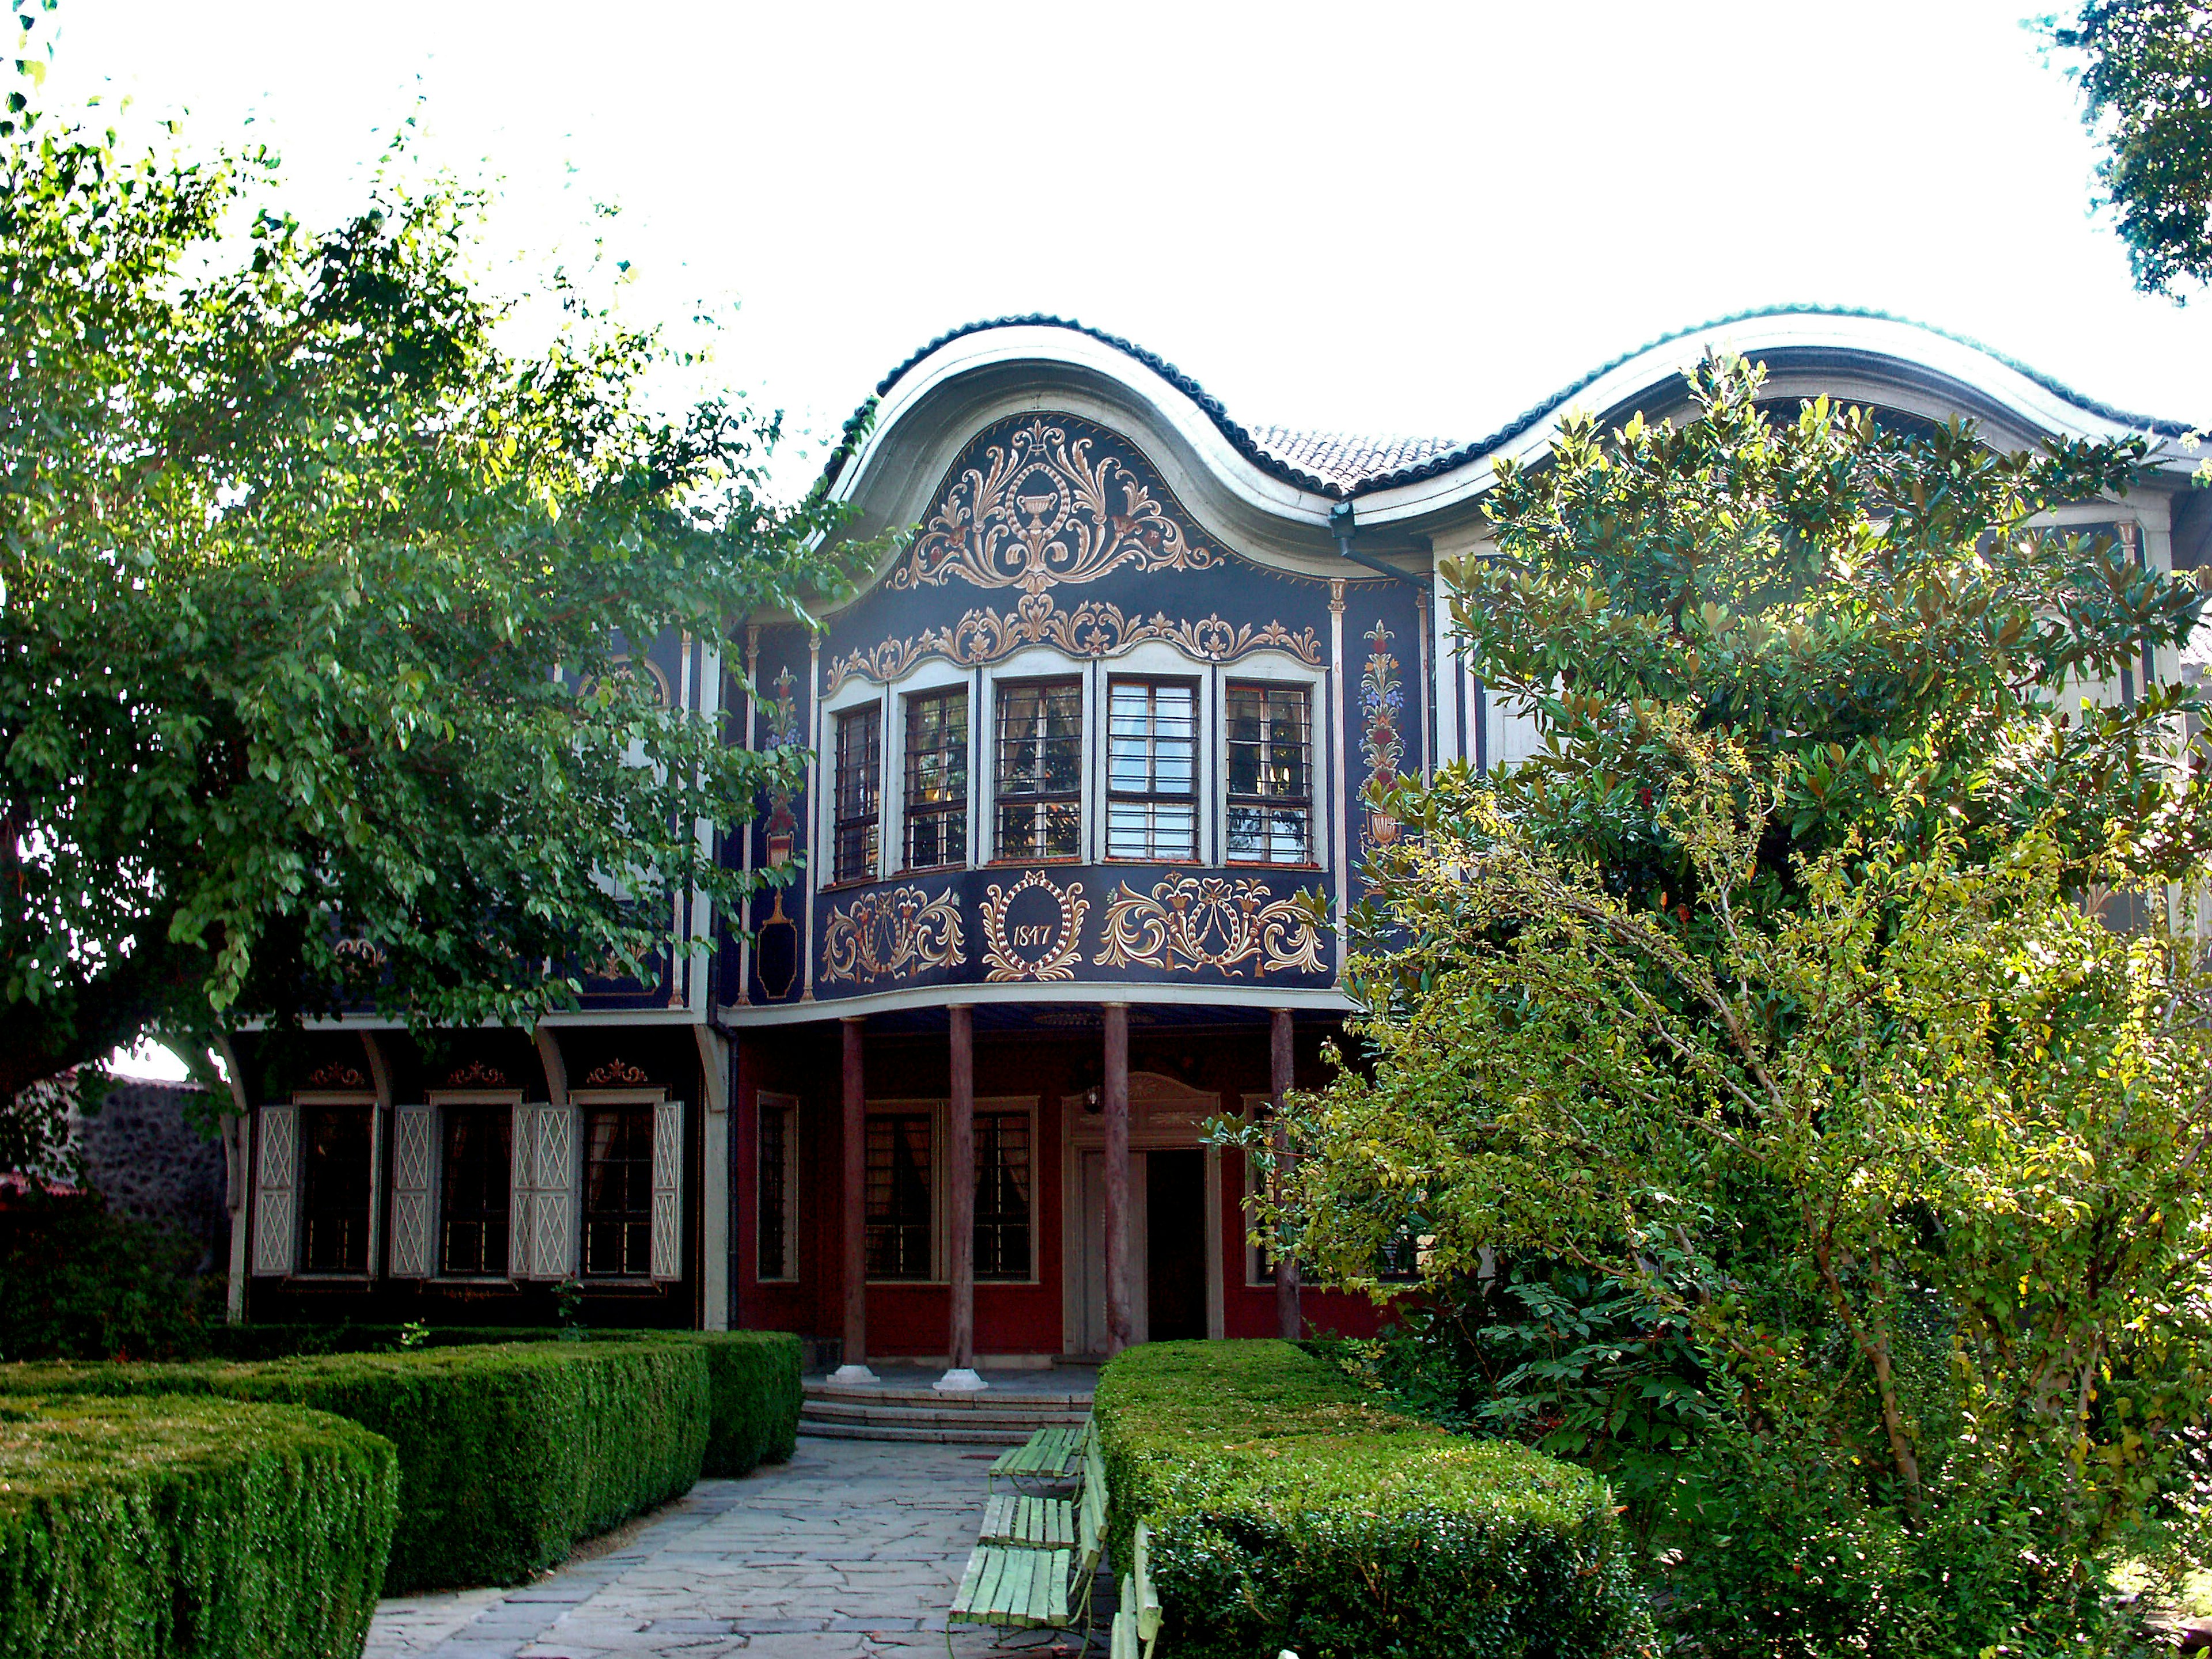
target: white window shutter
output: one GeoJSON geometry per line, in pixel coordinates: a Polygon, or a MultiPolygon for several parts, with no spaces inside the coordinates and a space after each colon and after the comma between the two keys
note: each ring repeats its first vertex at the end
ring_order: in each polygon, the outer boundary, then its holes
{"type": "Polygon", "coordinates": [[[296,1109],[289,1105],[262,1107],[256,1174],[254,1255],[253,1272],[259,1276],[289,1275],[295,1268],[296,1171],[298,1164],[296,1109]]]}
{"type": "Polygon", "coordinates": [[[394,1109],[389,1274],[395,1278],[425,1278],[431,1273],[433,1224],[431,1200],[434,1110],[427,1105],[400,1105],[394,1109]]]}
{"type": "Polygon", "coordinates": [[[576,1271],[580,1111],[572,1106],[541,1105],[525,1109],[532,1118],[535,1176],[530,1231],[531,1278],[560,1280],[573,1276],[576,1271]]]}
{"type": "Polygon", "coordinates": [[[674,1280],[683,1276],[680,1237],[682,1152],[682,1102],[664,1101],[655,1105],[653,1142],[650,1259],[650,1275],[656,1280],[674,1280]]]}
{"type": "Polygon", "coordinates": [[[539,1108],[519,1104],[513,1109],[511,1125],[511,1166],[509,1212],[509,1276],[519,1280],[533,1277],[531,1246],[535,1204],[535,1115],[539,1108]]]}

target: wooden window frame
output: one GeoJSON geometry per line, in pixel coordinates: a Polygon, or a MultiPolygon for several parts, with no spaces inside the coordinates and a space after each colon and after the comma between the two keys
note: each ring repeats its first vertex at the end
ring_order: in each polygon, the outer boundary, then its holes
{"type": "MultiPolygon", "coordinates": [[[[1224,681],[1223,688],[1221,773],[1224,805],[1223,863],[1257,868],[1315,868],[1318,859],[1316,801],[1317,761],[1314,735],[1315,688],[1309,682],[1246,678],[1224,681]],[[1302,767],[1305,788],[1300,795],[1236,791],[1232,781],[1239,750],[1257,746],[1261,750],[1260,775],[1264,779],[1269,751],[1273,749],[1273,727],[1265,712],[1277,696],[1298,698],[1303,708],[1302,767]],[[1303,818],[1302,851],[1298,859],[1237,858],[1233,850],[1234,819],[1240,809],[1270,815],[1295,810],[1303,818]],[[1255,743],[1238,740],[1234,725],[1238,694],[1256,692],[1263,697],[1263,736],[1255,743]]],[[[1272,848],[1273,838],[1271,832],[1264,840],[1272,848]]]]}
{"type": "Polygon", "coordinates": [[[830,716],[833,726],[832,786],[830,789],[832,885],[860,884],[878,880],[881,868],[883,702],[879,700],[835,711],[830,716]],[[864,753],[854,753],[855,733],[866,746],[864,753]],[[848,860],[848,836],[859,838],[848,860]]]}
{"type": "MultiPolygon", "coordinates": [[[[653,1282],[651,1269],[653,1205],[653,1141],[663,1092],[657,1090],[598,1095],[577,1093],[570,1097],[576,1113],[575,1168],[577,1171],[574,1273],[580,1282],[608,1285],[639,1285],[653,1282]],[[593,1272],[590,1267],[592,1170],[592,1119],[594,1113],[617,1110],[641,1113],[646,1120],[643,1211],[623,1211],[621,1224],[626,1228],[644,1226],[643,1266],[635,1270],[615,1273],[593,1272]]],[[[635,1165],[639,1160],[632,1157],[624,1161],[635,1165]]],[[[628,1256],[627,1237],[623,1255],[628,1256]]]]}
{"type": "MultiPolygon", "coordinates": [[[[1013,675],[994,681],[991,733],[992,787],[990,818],[992,861],[1000,864],[1080,863],[1085,840],[1084,780],[1087,771],[1087,726],[1084,677],[1080,672],[1013,675]],[[1075,719],[1073,786],[1064,790],[1012,790],[1008,787],[1009,757],[1018,750],[1009,747],[1008,722],[1010,707],[1016,694],[1048,690],[1065,691],[1072,697],[1075,719]],[[1037,851],[1039,815],[1055,806],[1073,806],[1074,830],[1071,845],[1066,852],[1037,851]],[[1008,849],[1006,813],[1009,806],[1028,807],[1031,828],[1024,848],[1008,849]]],[[[1052,738],[1039,734],[1018,739],[1021,746],[1049,744],[1052,738]]]]}
{"type": "Polygon", "coordinates": [[[435,1091],[428,1103],[433,1122],[430,1281],[456,1284],[512,1283],[514,1278],[514,1237],[517,1211],[513,1181],[513,1143],[522,1100],[520,1092],[462,1096],[435,1091]],[[449,1122],[453,1112],[482,1112],[502,1109],[507,1115],[507,1149],[501,1162],[501,1176],[507,1184],[507,1234],[502,1267],[499,1272],[454,1273],[447,1267],[449,1122]]]}
{"type": "Polygon", "coordinates": [[[973,712],[971,690],[964,682],[918,689],[906,693],[902,699],[903,720],[902,817],[899,836],[903,869],[915,872],[962,868],[969,863],[969,819],[971,789],[970,748],[973,712]],[[957,705],[960,727],[957,742],[945,738],[945,720],[938,721],[938,741],[923,747],[916,740],[922,726],[916,714],[925,706],[957,705]],[[957,772],[957,795],[933,802],[922,802],[923,762],[934,757],[941,766],[957,772]],[[956,845],[955,855],[925,863],[916,860],[916,830],[927,824],[937,824],[940,849],[949,837],[956,845]]]}
{"type": "Polygon", "coordinates": [[[863,1273],[870,1286],[942,1285],[948,1256],[946,1185],[946,1103],[939,1099],[867,1101],[864,1116],[863,1273]],[[925,1181],[930,1209],[927,1228],[928,1259],[923,1273],[883,1276],[875,1273],[873,1250],[868,1247],[871,1224],[866,1216],[867,1150],[873,1122],[879,1119],[908,1119],[919,1117],[928,1124],[929,1145],[925,1181]]]}
{"type": "Polygon", "coordinates": [[[1104,773],[1102,832],[1105,862],[1165,865],[1195,864],[1202,856],[1203,768],[1204,687],[1200,680],[1187,675],[1135,672],[1108,674],[1105,685],[1101,754],[1104,773]],[[1122,736],[1116,730],[1118,694],[1124,687],[1146,689],[1146,788],[1136,790],[1115,786],[1115,746],[1122,736]],[[1180,793],[1159,787],[1160,745],[1176,740],[1161,734],[1158,692],[1170,689],[1188,695],[1188,789],[1180,793]],[[1140,854],[1115,850],[1116,805],[1142,805],[1146,813],[1145,848],[1140,854]],[[1159,849],[1157,815],[1164,805],[1187,814],[1188,844],[1185,851],[1164,853],[1159,849]]]}
{"type": "Polygon", "coordinates": [[[374,1280],[381,1241],[377,1225],[380,1188],[384,1184],[380,1139],[384,1130],[383,1114],[374,1093],[305,1091],[294,1093],[287,1103],[294,1113],[294,1238],[291,1271],[286,1277],[327,1283],[366,1285],[374,1280]],[[363,1264],[361,1267],[323,1268],[309,1267],[309,1114],[329,1110],[358,1110],[367,1117],[367,1203],[363,1218],[363,1264]]]}
{"type": "Polygon", "coordinates": [[[799,1101],[796,1095],[759,1090],[756,1095],[755,1152],[756,1241],[755,1283],[793,1284],[799,1282],[798,1211],[799,1207],[798,1155],[799,1101]],[[787,1115],[777,1175],[781,1188],[781,1214],[779,1243],[783,1260],[782,1270],[774,1275],[761,1271],[760,1243],[766,1238],[767,1206],[764,1195],[769,1173],[763,1133],[768,1114],[787,1115]]]}

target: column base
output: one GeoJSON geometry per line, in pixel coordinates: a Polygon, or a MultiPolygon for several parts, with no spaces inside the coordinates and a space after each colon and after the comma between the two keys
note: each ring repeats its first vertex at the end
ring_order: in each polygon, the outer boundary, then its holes
{"type": "Polygon", "coordinates": [[[932,1385],[934,1390],[941,1392],[973,1392],[987,1390],[989,1386],[973,1368],[949,1369],[944,1376],[932,1385]]]}
{"type": "Polygon", "coordinates": [[[844,1386],[877,1383],[880,1379],[866,1364],[844,1364],[829,1376],[828,1382],[832,1384],[844,1386]]]}

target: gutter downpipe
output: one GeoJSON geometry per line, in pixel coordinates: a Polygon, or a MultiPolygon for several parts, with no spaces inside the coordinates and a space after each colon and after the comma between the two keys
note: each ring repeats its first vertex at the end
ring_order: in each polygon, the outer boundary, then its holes
{"type": "MultiPolygon", "coordinates": [[[[1350,497],[1337,502],[1330,510],[1328,522],[1341,557],[1410,586],[1425,599],[1429,587],[1421,579],[1376,558],[1354,550],[1351,542],[1357,531],[1355,502],[1350,497]]],[[[1431,772],[1439,762],[1437,687],[1432,684],[1423,684],[1425,754],[1431,772]]],[[[1425,617],[1425,610],[1417,607],[1417,614],[1425,617]]]]}

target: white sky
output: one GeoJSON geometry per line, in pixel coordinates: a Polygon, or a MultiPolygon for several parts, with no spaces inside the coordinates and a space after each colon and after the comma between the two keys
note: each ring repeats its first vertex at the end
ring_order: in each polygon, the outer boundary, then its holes
{"type": "Polygon", "coordinates": [[[641,276],[622,293],[628,316],[681,322],[701,299],[742,304],[719,357],[726,384],[829,434],[889,368],[945,327],[1012,312],[1052,311],[1130,337],[1191,372],[1245,422],[1477,438],[1600,362],[1663,332],[1747,307],[1806,301],[1880,307],[1973,337],[2106,401],[2144,413],[2212,423],[2212,298],[2185,308],[2133,294],[2120,244],[2088,211],[2093,156],[2069,85],[2019,21],[2058,0],[1547,5],[906,4],[445,3],[416,7],[63,0],[53,94],[129,93],[142,116],[189,112],[187,143],[271,142],[288,158],[286,200],[310,222],[330,222],[362,199],[363,174],[419,98],[426,160],[503,185],[498,251],[548,250],[601,234],[641,276]],[[591,219],[595,200],[623,205],[611,226],[591,219]]]}

